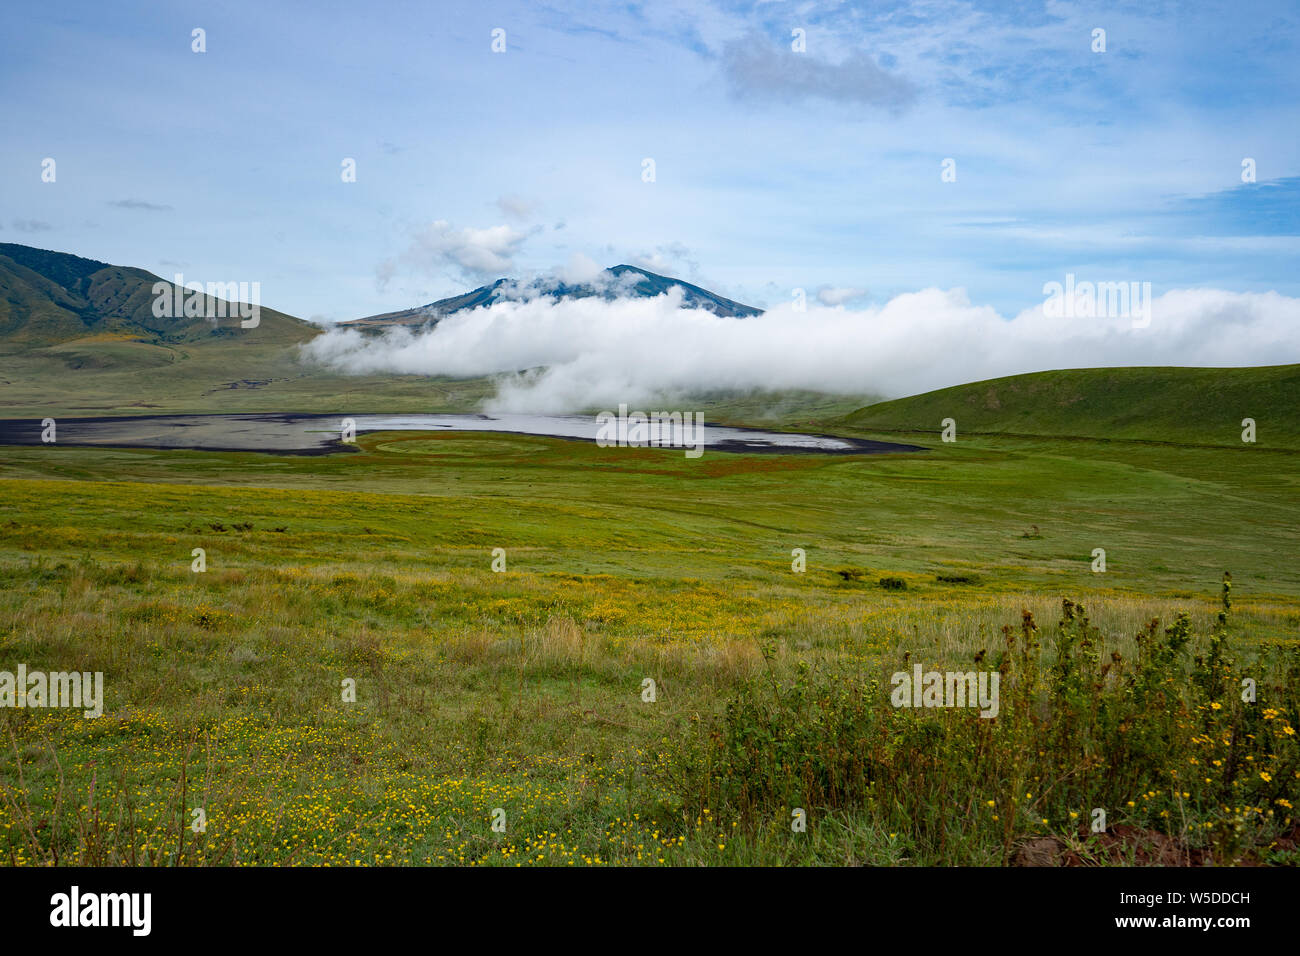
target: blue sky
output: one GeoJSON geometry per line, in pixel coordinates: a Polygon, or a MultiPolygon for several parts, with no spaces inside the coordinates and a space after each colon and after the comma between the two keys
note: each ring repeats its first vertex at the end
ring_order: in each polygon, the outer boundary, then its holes
{"type": "Polygon", "coordinates": [[[305,317],[344,319],[423,303],[505,274],[523,275],[582,262],[644,264],[762,307],[788,302],[795,286],[831,301],[878,303],[918,289],[965,287],[972,302],[1012,315],[1043,300],[1042,286],[1069,273],[1098,281],[1151,281],[1155,294],[1185,287],[1300,294],[1300,14],[1292,3],[726,3],[660,1],[616,4],[376,3],[55,3],[8,10],[0,40],[0,84],[6,104],[0,162],[0,238],[204,281],[260,281],[262,304],[305,317]],[[356,159],[357,182],[341,182],[343,159],[356,159]],[[41,161],[55,158],[57,181],[41,182],[41,161]],[[206,30],[206,53],[192,52],[192,29],[206,30]],[[1242,183],[1243,159],[1254,159],[1257,183],[1242,183]],[[956,160],[956,182],[941,181],[941,162],[956,160]],[[505,29],[505,53],[491,51],[493,29],[505,29]],[[1092,52],[1094,28],[1106,30],[1106,52],[1092,52]],[[642,181],[643,159],[655,160],[655,182],[642,181]],[[805,31],[806,51],[791,50],[794,29],[805,31]]]}

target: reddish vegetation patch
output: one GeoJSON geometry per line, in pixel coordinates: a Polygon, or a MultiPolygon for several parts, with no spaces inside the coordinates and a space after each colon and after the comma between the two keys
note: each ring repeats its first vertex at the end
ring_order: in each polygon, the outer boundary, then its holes
{"type": "MultiPolygon", "coordinates": [[[[1108,829],[1107,833],[1095,834],[1093,855],[1104,862],[1121,863],[1131,859],[1138,865],[1161,866],[1201,866],[1214,864],[1208,852],[1199,848],[1188,848],[1182,841],[1156,831],[1120,824],[1108,829]]],[[[1089,861],[1085,860],[1075,851],[1066,852],[1064,865],[1071,866],[1088,865],[1089,861]]]]}
{"type": "Polygon", "coordinates": [[[1271,846],[1271,848],[1283,851],[1292,852],[1297,851],[1300,847],[1300,823],[1297,823],[1288,831],[1276,840],[1271,846]]]}
{"type": "Polygon", "coordinates": [[[1156,831],[1120,823],[1101,834],[1093,834],[1084,830],[1080,832],[1080,846],[1072,846],[1059,837],[1036,837],[1023,842],[1012,855],[1011,864],[1018,866],[1085,866],[1126,864],[1130,862],[1139,866],[1201,866],[1214,865],[1211,855],[1204,849],[1187,847],[1183,841],[1156,831]]]}

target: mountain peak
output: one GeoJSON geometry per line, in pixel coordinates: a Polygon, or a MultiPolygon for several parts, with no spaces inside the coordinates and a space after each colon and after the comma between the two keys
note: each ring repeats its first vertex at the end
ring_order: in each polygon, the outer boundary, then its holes
{"type": "Polygon", "coordinates": [[[461,295],[445,298],[420,307],[364,317],[339,324],[364,329],[378,329],[397,326],[416,327],[435,323],[454,313],[504,302],[546,297],[557,299],[599,297],[610,301],[624,297],[647,298],[665,294],[674,287],[682,288],[682,304],[688,308],[702,308],[724,318],[744,318],[760,315],[762,310],[728,299],[688,282],[658,274],[637,266],[622,263],[606,269],[591,281],[571,283],[548,277],[522,282],[504,277],[461,295]]]}

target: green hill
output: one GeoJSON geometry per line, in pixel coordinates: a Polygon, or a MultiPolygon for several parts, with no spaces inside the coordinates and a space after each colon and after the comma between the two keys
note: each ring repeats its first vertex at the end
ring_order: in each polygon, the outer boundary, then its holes
{"type": "Polygon", "coordinates": [[[163,282],[174,291],[174,284],[141,269],[111,265],[69,254],[0,242],[0,343],[12,348],[42,348],[94,335],[164,344],[234,338],[261,345],[298,343],[310,339],[320,331],[305,321],[261,307],[256,328],[241,328],[237,310],[230,308],[229,300],[208,300],[214,306],[222,301],[224,318],[154,316],[154,284],[163,282]]]}
{"type": "Polygon", "coordinates": [[[1255,419],[1258,446],[1300,448],[1300,364],[1253,368],[1180,368],[1166,367],[1063,370],[1020,375],[961,385],[867,406],[848,415],[838,423],[863,432],[940,432],[942,419],[954,418],[959,437],[983,434],[1090,438],[1230,446],[1242,444],[1242,419],[1255,419]]]}
{"type": "Polygon", "coordinates": [[[298,346],[321,333],[319,327],[261,305],[256,328],[242,329],[237,311],[225,307],[225,317],[158,317],[153,314],[154,283],[174,284],[147,271],[21,245],[0,243],[0,417],[238,411],[448,411],[469,408],[491,391],[484,380],[460,383],[414,375],[347,376],[301,362],[298,346]]]}

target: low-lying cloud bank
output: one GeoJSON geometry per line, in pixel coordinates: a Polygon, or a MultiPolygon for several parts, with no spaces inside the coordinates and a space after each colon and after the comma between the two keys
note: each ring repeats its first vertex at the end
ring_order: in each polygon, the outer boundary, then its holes
{"type": "Polygon", "coordinates": [[[1243,366],[1300,362],[1300,299],[1269,293],[1235,293],[1216,290],[1174,290],[1151,300],[1149,318],[1050,317],[1040,305],[1007,320],[990,307],[971,305],[964,290],[928,290],[898,296],[882,306],[854,310],[808,304],[805,312],[784,304],[752,319],[724,319],[702,310],[681,308],[680,291],[653,298],[512,301],[447,317],[432,329],[414,332],[400,328],[381,337],[367,337],[354,330],[332,329],[305,346],[306,358],[351,373],[395,372],[464,377],[500,375],[498,395],[487,405],[490,411],[561,413],[628,403],[647,405],[684,395],[719,389],[809,389],[837,393],[900,396],[997,376],[1050,369],[1117,366],[1243,366]]]}

